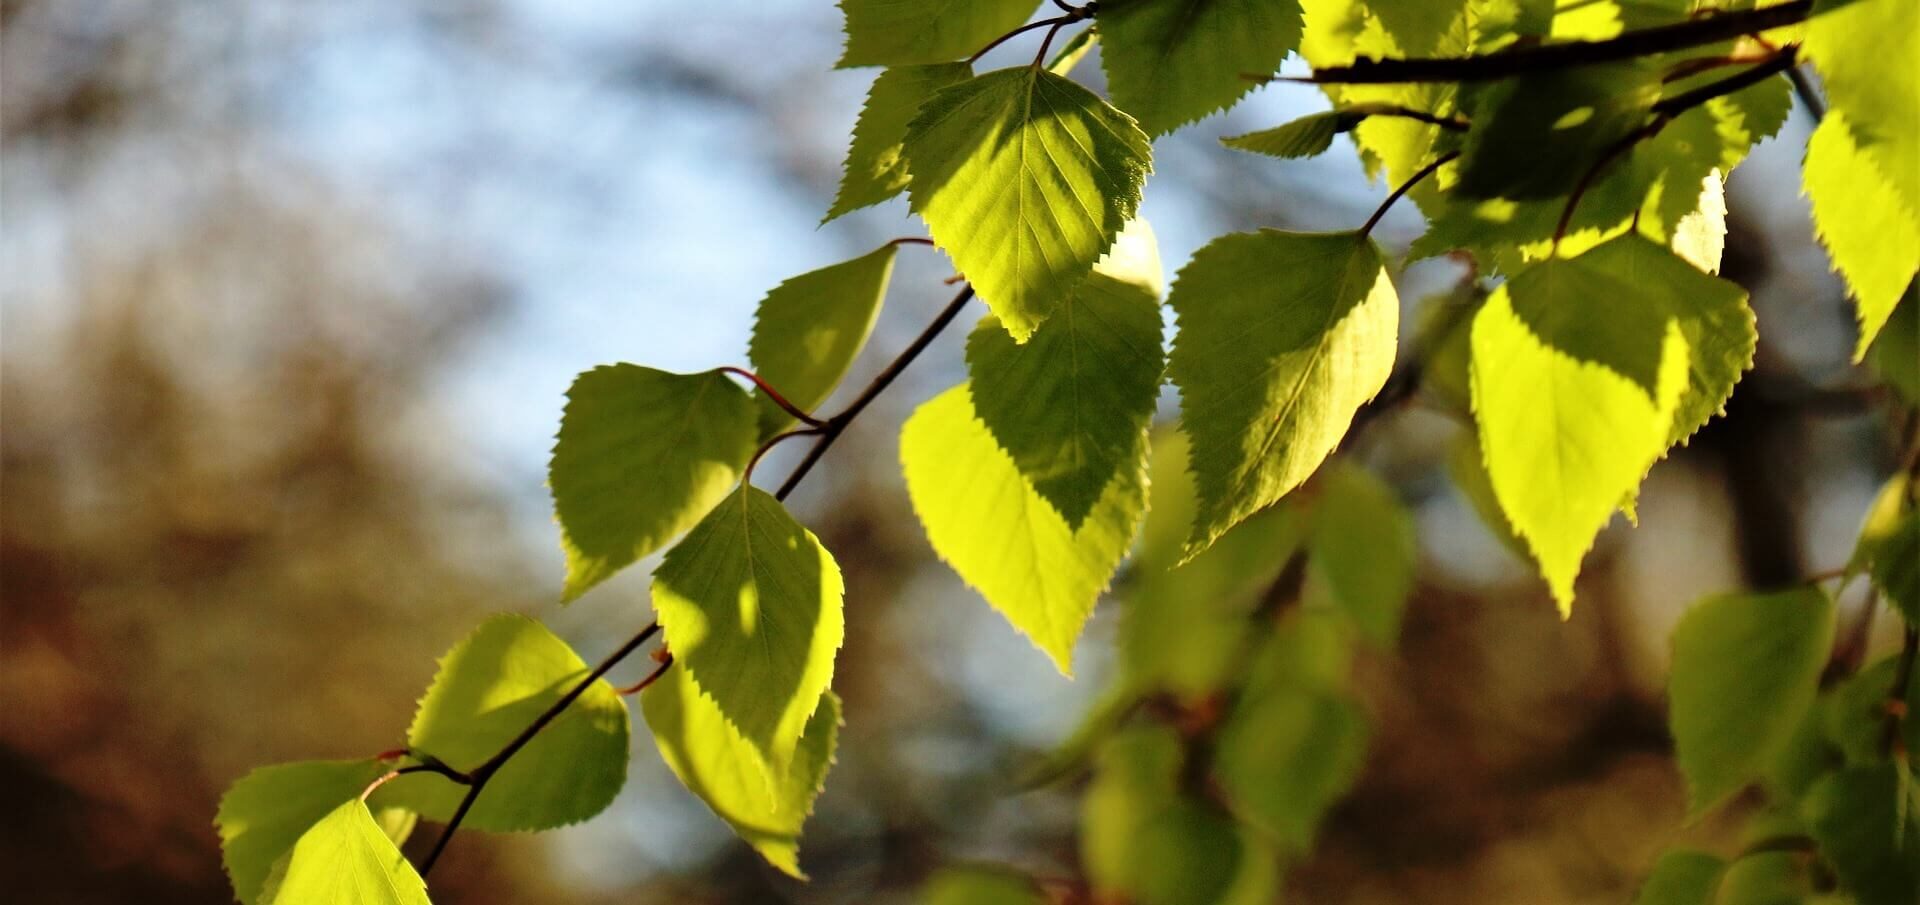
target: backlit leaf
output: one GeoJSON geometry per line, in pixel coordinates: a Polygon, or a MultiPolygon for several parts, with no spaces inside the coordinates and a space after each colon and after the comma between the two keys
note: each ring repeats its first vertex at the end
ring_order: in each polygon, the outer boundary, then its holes
{"type": "Polygon", "coordinates": [[[671,668],[641,694],[641,708],[661,755],[685,787],[702,800],[773,866],[791,876],[804,879],[797,860],[801,832],[833,762],[841,711],[839,698],[826,690],[811,717],[787,768],[772,771],[757,748],[747,743],[721,713],[712,700],[700,692],[684,669],[671,668]]]}
{"type": "MultiPolygon", "coordinates": [[[[897,248],[890,244],[866,255],[803,274],[779,284],[760,303],[748,352],[755,373],[796,407],[812,413],[841,380],[869,336],[884,297],[897,248]]],[[[796,423],[792,416],[756,390],[761,436],[770,436],[796,423]]]]}
{"type": "Polygon", "coordinates": [[[1460,177],[1454,191],[1473,198],[1541,199],[1563,196],[1626,135],[1641,126],[1660,91],[1660,71],[1649,63],[1631,62],[1552,70],[1502,81],[1484,91],[1464,147],[1460,177]]]}
{"type": "Polygon", "coordinates": [[[1026,22],[1039,0],[839,0],[845,16],[846,49],[837,65],[842,68],[875,65],[891,66],[947,62],[968,57],[999,36],[1026,22]]]}
{"type": "Polygon", "coordinates": [[[270,889],[261,901],[273,905],[430,905],[423,880],[374,820],[366,805],[355,797],[335,809],[300,836],[284,866],[268,884],[270,889]]]}
{"type": "Polygon", "coordinates": [[[1802,53],[1819,71],[1831,108],[1850,129],[1852,140],[1891,190],[1891,199],[1860,195],[1854,201],[1864,206],[1882,206],[1893,200],[1915,228],[1920,228],[1920,130],[1913,127],[1920,119],[1920,79],[1915,79],[1911,64],[1916,42],[1920,42],[1920,5],[1908,0],[1821,0],[1807,23],[1802,53]]]}
{"type": "Polygon", "coordinates": [[[374,760],[339,760],[285,763],[255,769],[233,785],[221,799],[215,823],[221,840],[223,861],[237,899],[245,905],[254,905],[275,862],[282,858],[308,829],[346,802],[353,800],[389,767],[374,760]]]}
{"type": "Polygon", "coordinates": [[[1024,66],[987,73],[943,90],[926,103],[909,127],[904,146],[913,178],[908,187],[912,209],[926,220],[932,235],[1015,339],[1023,342],[1060,302],[1075,291],[1136,211],[1152,155],[1148,140],[1131,119],[1072,81],[1042,69],[1024,66]]]}
{"type": "Polygon", "coordinates": [[[833,675],[834,658],[844,638],[843,585],[839,569],[828,551],[769,494],[747,485],[723,502],[668,554],[654,575],[652,598],[670,650],[692,681],[766,761],[773,774],[785,771],[833,675]]]}
{"type": "Polygon", "coordinates": [[[908,125],[926,100],[939,90],[971,77],[971,68],[963,63],[945,63],[920,66],[891,67],[883,71],[872,84],[853,131],[839,191],[823,223],[857,209],[886,201],[905,189],[911,178],[902,148],[908,125]]]}
{"type": "Polygon", "coordinates": [[[1141,435],[1153,413],[1164,366],[1159,298],[1160,262],[1152,233],[1143,221],[1135,221],[1093,273],[1024,344],[1016,344],[991,314],[970,335],[966,352],[974,410],[1034,489],[1077,530],[1118,474],[1138,467],[1141,435]]]}
{"type": "Polygon", "coordinates": [[[1496,496],[1516,532],[1526,540],[1564,613],[1570,613],[1575,575],[1596,535],[1670,445],[1693,368],[1682,317],[1698,297],[1725,295],[1731,285],[1693,269],[1670,251],[1636,236],[1625,236],[1577,258],[1550,260],[1527,269],[1499,288],[1475,317],[1472,336],[1472,393],[1485,462],[1496,496]]]}
{"type": "Polygon", "coordinates": [[[1339,443],[1358,408],[1380,390],[1392,369],[1397,341],[1398,301],[1376,244],[1354,233],[1303,234],[1264,230],[1220,237],[1196,253],[1177,278],[1168,298],[1179,323],[1168,372],[1182,393],[1182,428],[1191,438],[1190,464],[1200,501],[1184,555],[1192,556],[1251,514],[1275,502],[1307,478],[1339,443]]]}
{"type": "Polygon", "coordinates": [[[727,494],[756,448],[756,409],[752,399],[721,372],[678,374],[627,364],[598,367],[577,377],[569,393],[548,475],[568,561],[564,598],[570,600],[688,529],[727,494]]]}
{"type": "Polygon", "coordinates": [[[1835,270],[1842,276],[1857,305],[1860,333],[1855,348],[1855,360],[1862,358],[1920,269],[1920,226],[1898,203],[1888,181],[1862,152],[1842,111],[1832,110],[1808,140],[1802,187],[1810,200],[1816,233],[1829,252],[1835,270]]]}
{"type": "Polygon", "coordinates": [[[1337,110],[1331,110],[1307,115],[1275,128],[1220,139],[1224,145],[1240,150],[1283,158],[1302,158],[1315,156],[1327,150],[1337,134],[1345,129],[1349,115],[1337,110]]]}
{"type": "Polygon", "coordinates": [[[1687,782],[1690,813],[1697,817],[1764,773],[1793,734],[1814,700],[1834,632],[1834,607],[1822,590],[1805,587],[1772,594],[1710,596],[1691,607],[1674,630],[1669,717],[1679,765],[1687,782]]]}
{"type": "MultiPolygon", "coordinates": [[[[569,646],[540,623],[519,615],[498,615],[489,619],[441,659],[439,671],[419,706],[407,738],[410,746],[461,770],[474,769],[496,753],[586,677],[590,669],[569,646]]],[[[464,820],[465,827],[500,832],[547,829],[585,820],[606,809],[625,782],[630,728],[627,708],[611,684],[598,679],[496,772],[464,820]]],[[[432,821],[449,821],[467,789],[436,774],[421,773],[398,777],[375,793],[379,801],[416,811],[432,821]]]]}
{"type": "Polygon", "coordinates": [[[1115,103],[1137,118],[1149,134],[1158,136],[1228,106],[1258,85],[1246,75],[1272,73],[1300,40],[1303,22],[1297,0],[1107,0],[1101,3],[1097,17],[1103,40],[1102,60],[1115,103]]]}
{"type": "Polygon", "coordinates": [[[952,389],[921,406],[901,429],[901,454],[909,496],[935,551],[972,587],[1051,658],[1062,673],[1070,673],[1073,644],[1127,550],[1145,506],[1145,430],[1138,430],[1130,463],[1112,481],[1078,529],[1074,529],[1033,489],[975,414],[967,385],[952,389]]]}

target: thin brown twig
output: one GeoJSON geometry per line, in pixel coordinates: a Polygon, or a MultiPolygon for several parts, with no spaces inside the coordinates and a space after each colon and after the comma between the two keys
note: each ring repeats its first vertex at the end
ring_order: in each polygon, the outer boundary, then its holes
{"type": "Polygon", "coordinates": [[[631,696],[644,690],[659,679],[673,664],[674,660],[670,653],[659,659],[658,666],[642,679],[634,684],[617,690],[623,696],[631,696]]]}
{"type": "Polygon", "coordinates": [[[1370,236],[1371,231],[1395,203],[1416,185],[1446,164],[1460,156],[1460,152],[1456,150],[1441,155],[1410,176],[1407,180],[1393,190],[1376,209],[1359,230],[1359,235],[1363,238],[1370,236]]]}

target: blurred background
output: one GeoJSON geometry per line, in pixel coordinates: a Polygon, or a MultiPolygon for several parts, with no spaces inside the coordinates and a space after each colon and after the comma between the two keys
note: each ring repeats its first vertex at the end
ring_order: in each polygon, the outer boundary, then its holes
{"type": "MultiPolygon", "coordinates": [[[[211,820],[221,790],[252,766],[289,759],[364,756],[396,744],[437,657],[489,611],[536,614],[594,659],[647,621],[645,566],[561,610],[562,561],[544,487],[544,463],[572,375],[611,360],[689,371],[742,361],[754,304],[777,281],[921,230],[900,199],[819,228],[870,71],[835,71],[840,17],[828,0],[332,0],[3,0],[0,4],[0,352],[0,814],[0,871],[17,902],[227,902],[211,820]]],[[[1681,825],[1683,806],[1662,716],[1667,634],[1682,608],[1707,591],[1782,585],[1843,563],[1877,481],[1893,469],[1892,427],[1849,364],[1853,315],[1809,231],[1796,173],[1809,121],[1799,114],[1731,179],[1727,275],[1753,290],[1761,328],[1759,361],[1722,419],[1651,474],[1636,529],[1616,523],[1587,562],[1577,614],[1562,624],[1540,581],[1483,528],[1443,465],[1457,423],[1417,408],[1380,425],[1365,453],[1417,512],[1423,563],[1399,656],[1363,662],[1361,691],[1378,727],[1365,773],[1289,885],[1308,902],[1621,902],[1681,825]]],[[[984,859],[1060,875],[1074,870],[1074,789],[1016,793],[1013,769],[1067,734],[1110,676],[1113,605],[1096,616],[1068,681],[930,555],[893,468],[898,423],[916,404],[964,378],[958,329],[935,346],[830,455],[793,501],[848,572],[849,637],[835,683],[847,706],[840,756],[802,849],[811,885],[779,878],[675,783],[640,730],[629,783],[614,808],[588,824],[535,838],[463,833],[433,878],[436,902],[901,902],[940,863],[984,859]]],[[[1346,140],[1319,160],[1283,163],[1227,151],[1214,141],[1325,106],[1312,89],[1281,85],[1159,143],[1145,203],[1170,274],[1212,235],[1250,227],[1351,228],[1386,192],[1366,179],[1346,140]]],[[[943,259],[908,248],[854,387],[884,364],[950,294],[943,259]]],[[[1408,305],[1454,286],[1462,269],[1443,260],[1415,266],[1398,282],[1408,305]]],[[[1421,228],[1407,204],[1376,235],[1401,250],[1421,228]]],[[[1032,45],[1015,41],[983,66],[1022,61],[1032,45]]],[[[1097,56],[1075,75],[1100,88],[1097,56]]]]}

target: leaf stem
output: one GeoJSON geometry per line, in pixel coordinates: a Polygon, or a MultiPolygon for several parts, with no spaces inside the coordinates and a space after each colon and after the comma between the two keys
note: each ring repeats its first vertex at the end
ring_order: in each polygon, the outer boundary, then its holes
{"type": "Polygon", "coordinates": [[[1001,44],[1025,32],[1045,27],[1057,27],[1075,20],[1071,15],[1063,15],[1026,24],[1012,30],[995,39],[968,58],[965,62],[970,65],[1001,44]]]}
{"type": "Polygon", "coordinates": [[[717,370],[745,378],[752,383],[769,399],[786,412],[805,424],[815,427],[820,426],[822,422],[793,404],[769,384],[756,374],[748,370],[734,366],[723,366],[717,370]]]}
{"type": "Polygon", "coordinates": [[[1361,238],[1366,238],[1395,202],[1401,198],[1417,184],[1435,172],[1444,165],[1460,156],[1460,151],[1451,151],[1438,157],[1423,167],[1390,193],[1358,231],[1361,238]]]}
{"type": "Polygon", "coordinates": [[[670,652],[659,658],[657,667],[641,680],[633,685],[617,690],[623,696],[630,696],[641,692],[660,678],[672,665],[674,661],[670,652]]]}
{"type": "Polygon", "coordinates": [[[1324,84],[1370,84],[1424,82],[1456,82],[1490,80],[1543,71],[1624,60],[1710,44],[1801,22],[1813,14],[1814,0],[1795,0],[1754,9],[1721,13],[1681,23],[1627,32],[1606,40],[1539,44],[1478,56],[1446,58],[1363,58],[1349,65],[1318,69],[1309,77],[1283,79],[1324,84]]]}

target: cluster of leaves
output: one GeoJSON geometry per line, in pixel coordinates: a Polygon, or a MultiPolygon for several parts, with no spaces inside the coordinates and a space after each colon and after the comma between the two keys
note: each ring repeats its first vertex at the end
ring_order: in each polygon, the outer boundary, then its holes
{"type": "MultiPolygon", "coordinates": [[[[1913,336],[1881,335],[1920,263],[1920,88],[1876,68],[1915,49],[1916,6],[1907,0],[1800,1],[1764,28],[1557,64],[1552,54],[1738,15],[1747,2],[1482,0],[1106,0],[1034,25],[1082,29],[1056,60],[975,73],[969,55],[1025,28],[1038,0],[843,0],[848,39],[841,67],[878,67],[828,220],[902,194],[969,285],[922,339],[931,339],[975,293],[990,309],[966,342],[969,379],[922,406],[901,429],[901,462],[913,506],[936,553],[1065,673],[1093,607],[1126,565],[1121,673],[1100,709],[1035,780],[1088,774],[1082,858],[1092,895],[1142,904],[1264,902],[1360,768],[1369,728],[1347,682],[1356,648],[1391,649],[1415,570],[1412,520],[1383,481],[1336,454],[1365,413],[1419,389],[1471,422],[1455,470],[1494,528],[1535,561],[1564,614],[1571,611],[1581,559],[1616,511],[1631,514],[1646,471],[1723,408],[1758,342],[1744,290],[1716,276],[1724,233],[1723,179],[1757,141],[1779,130],[1791,105],[1784,71],[1800,54],[1817,64],[1833,107],[1808,146],[1805,182],[1818,230],[1860,308],[1860,354],[1913,394],[1913,336]],[[1138,212],[1156,138],[1232,105],[1295,52],[1315,68],[1332,110],[1224,142],[1231,148],[1286,158],[1313,156],[1346,132],[1369,170],[1402,188],[1431,224],[1412,255],[1470,254],[1480,276],[1428,326],[1395,385],[1402,302],[1370,227],[1315,235],[1262,229],[1209,242],[1164,286],[1156,243],[1138,212]],[[1493,76],[1362,77],[1408,57],[1529,62],[1493,76]],[[1111,102],[1069,77],[1097,41],[1111,102]],[[1152,428],[1159,389],[1169,379],[1180,394],[1179,430],[1152,428]],[[1164,343],[1163,295],[1178,334],[1164,343]]],[[[830,685],[844,631],[843,586],[833,555],[784,508],[784,495],[924,341],[840,415],[815,417],[868,340],[900,244],[787,280],[762,300],[744,369],[679,374],[623,363],[582,373],[570,390],[549,474],[567,561],[567,601],[650,555],[663,666],[639,693],[646,724],[672,772],[775,867],[799,877],[798,836],[831,767],[842,708],[830,685]],[[815,451],[776,495],[752,484],[753,463],[774,443],[811,436],[815,451]]],[[[218,826],[242,902],[425,902],[424,883],[396,847],[418,818],[496,832],[545,829],[593,816],[625,778],[629,713],[602,674],[652,634],[647,631],[594,670],[537,622],[499,616],[449,653],[400,751],[385,759],[287,764],[250,773],[223,800],[218,826]]],[[[1808,876],[1870,902],[1912,901],[1915,836],[1907,748],[1865,740],[1897,668],[1891,661],[1820,691],[1834,614],[1822,590],[1703,601],[1675,635],[1674,731],[1697,813],[1758,779],[1828,867],[1766,845],[1730,865],[1711,855],[1677,852],[1658,866],[1647,902],[1707,902],[1715,890],[1808,876]]],[[[1915,498],[1903,481],[1877,510],[1855,567],[1914,621],[1915,498]]],[[[955,870],[929,889],[934,902],[1042,902],[1038,887],[1003,872],[955,870]]]]}

